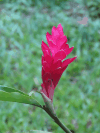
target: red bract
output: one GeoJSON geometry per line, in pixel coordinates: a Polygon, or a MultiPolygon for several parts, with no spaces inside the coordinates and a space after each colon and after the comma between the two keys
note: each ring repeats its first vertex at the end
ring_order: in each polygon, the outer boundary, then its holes
{"type": "Polygon", "coordinates": [[[42,41],[41,47],[43,52],[42,59],[42,79],[43,83],[41,84],[42,88],[41,92],[45,94],[50,100],[51,98],[51,103],[53,100],[54,90],[57,85],[60,78],[62,74],[69,64],[74,61],[76,57],[71,58],[64,60],[65,59],[67,55],[71,53],[74,47],[69,48],[69,45],[65,43],[67,43],[67,38],[64,34],[63,32],[63,28],[60,23],[57,28],[54,26],[53,25],[52,31],[52,35],[47,32],[46,36],[48,44],[48,45],[42,41]]]}

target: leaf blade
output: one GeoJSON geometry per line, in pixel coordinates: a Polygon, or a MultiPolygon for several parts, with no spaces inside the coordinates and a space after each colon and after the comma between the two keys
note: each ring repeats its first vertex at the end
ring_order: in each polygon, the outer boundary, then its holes
{"type": "Polygon", "coordinates": [[[1,85],[0,86],[0,90],[7,92],[18,92],[24,95],[28,96],[29,95],[19,90],[9,87],[1,85]]]}
{"type": "Polygon", "coordinates": [[[35,101],[35,97],[30,96],[27,94],[19,90],[14,89],[9,87],[0,85],[0,101],[4,101],[15,102],[28,104],[33,105],[40,107],[42,107],[40,103],[36,100],[35,101]]]}

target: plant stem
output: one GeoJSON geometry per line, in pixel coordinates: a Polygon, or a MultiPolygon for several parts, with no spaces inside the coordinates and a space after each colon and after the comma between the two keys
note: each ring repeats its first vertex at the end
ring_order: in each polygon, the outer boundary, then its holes
{"type": "Polygon", "coordinates": [[[73,133],[60,121],[56,115],[57,114],[52,113],[47,107],[43,106],[43,108],[48,114],[53,120],[54,118],[55,123],[59,125],[63,130],[64,131],[66,132],[64,133],[73,133]]]}

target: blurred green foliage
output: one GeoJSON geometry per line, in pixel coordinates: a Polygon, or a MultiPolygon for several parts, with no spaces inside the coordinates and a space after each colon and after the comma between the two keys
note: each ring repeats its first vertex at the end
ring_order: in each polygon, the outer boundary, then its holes
{"type": "MultiPolygon", "coordinates": [[[[49,1],[43,0],[6,0],[0,2],[0,84],[5,85],[16,88],[25,92],[28,93],[32,90],[41,89],[40,84],[41,86],[42,81],[41,76],[41,58],[42,54],[41,47],[41,42],[43,39],[46,43],[46,33],[47,31],[51,33],[52,26],[57,26],[60,22],[63,27],[65,35],[67,35],[69,46],[74,46],[74,51],[66,58],[72,57],[77,55],[77,59],[73,63],[69,65],[65,72],[63,74],[55,90],[54,99],[54,105],[58,116],[65,125],[69,128],[73,130],[78,133],[100,133],[100,105],[100,41],[100,4],[99,0],[92,1],[88,0],[87,1],[79,0],[70,1],[68,0],[53,0],[49,1]],[[77,21],[85,16],[88,17],[88,24],[84,25],[78,23],[77,21]]],[[[59,128],[45,112],[40,109],[36,107],[18,103],[0,102],[0,133],[6,133],[27,132],[31,130],[38,130],[51,131],[55,133],[63,133],[62,129],[59,128]]]]}

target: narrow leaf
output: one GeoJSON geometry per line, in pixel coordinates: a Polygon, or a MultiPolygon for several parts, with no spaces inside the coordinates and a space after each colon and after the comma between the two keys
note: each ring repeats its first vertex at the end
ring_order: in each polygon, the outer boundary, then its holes
{"type": "Polygon", "coordinates": [[[42,107],[37,100],[34,100],[36,99],[32,97],[27,94],[24,93],[24,92],[11,88],[4,86],[0,86],[0,100],[2,101],[6,101],[15,102],[28,104],[33,105],[40,107],[42,107]]]}
{"type": "Polygon", "coordinates": [[[6,86],[0,85],[0,90],[7,92],[19,92],[19,93],[27,96],[29,95],[19,90],[12,88],[6,86]]]}

